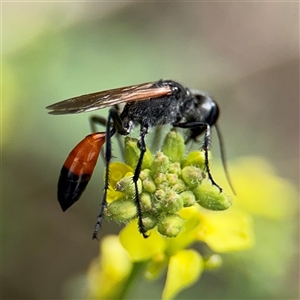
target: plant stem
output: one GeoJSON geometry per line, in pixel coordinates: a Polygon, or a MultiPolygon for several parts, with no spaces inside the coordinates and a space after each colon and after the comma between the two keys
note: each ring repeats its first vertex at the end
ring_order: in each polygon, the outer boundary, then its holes
{"type": "Polygon", "coordinates": [[[123,288],[120,292],[118,299],[119,300],[124,300],[126,296],[136,280],[137,280],[137,278],[141,276],[141,274],[145,267],[147,262],[137,262],[135,263],[134,264],[131,273],[127,279],[127,281],[123,283],[123,288]]]}

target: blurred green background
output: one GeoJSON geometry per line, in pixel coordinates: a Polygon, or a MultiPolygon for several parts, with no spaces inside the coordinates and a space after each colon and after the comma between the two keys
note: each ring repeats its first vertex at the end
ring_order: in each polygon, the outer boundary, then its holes
{"type": "MultiPolygon", "coordinates": [[[[101,160],[90,184],[81,200],[66,213],[62,213],[56,199],[56,185],[60,169],[69,152],[90,130],[88,118],[91,114],[48,116],[45,106],[61,100],[86,93],[161,79],[173,79],[189,87],[209,92],[221,106],[220,123],[226,143],[226,149],[229,159],[247,155],[261,155],[275,166],[279,175],[298,185],[299,181],[299,3],[253,2],[110,2],[24,2],[2,2],[2,136],[1,140],[2,160],[2,299],[60,299],[70,297],[66,288],[70,279],[86,270],[90,262],[98,253],[98,243],[90,240],[101,197],[103,169],[101,160]]],[[[263,278],[257,268],[257,283],[249,283],[246,276],[236,284],[234,256],[222,273],[205,277],[189,291],[182,293],[182,299],[213,299],[270,298],[277,294],[280,299],[297,299],[299,276],[297,217],[290,220],[294,229],[286,232],[288,242],[279,240],[280,247],[287,263],[274,278],[263,278]]],[[[160,295],[162,283],[153,283],[144,286],[136,298],[154,299],[160,295]]],[[[118,231],[119,227],[112,223],[105,222],[100,236],[118,231]]],[[[258,243],[256,247],[261,251],[274,251],[258,243]]],[[[219,156],[215,134],[213,154],[219,156]]],[[[107,111],[98,111],[105,117],[107,111]]],[[[277,223],[272,228],[281,229],[277,223]]],[[[243,271],[247,274],[247,264],[243,271]]],[[[296,213],[299,206],[295,203],[296,213]]]]}

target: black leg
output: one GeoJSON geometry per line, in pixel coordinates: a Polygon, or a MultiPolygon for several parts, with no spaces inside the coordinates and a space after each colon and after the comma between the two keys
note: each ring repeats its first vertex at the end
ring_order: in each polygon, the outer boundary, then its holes
{"type": "MultiPolygon", "coordinates": [[[[90,117],[90,119],[89,119],[92,132],[97,132],[96,124],[101,126],[106,127],[107,123],[106,119],[100,116],[95,116],[97,115],[90,117]]],[[[105,162],[105,152],[103,147],[101,150],[101,156],[103,161],[105,162]]]]}
{"type": "Polygon", "coordinates": [[[90,119],[90,124],[92,132],[97,132],[97,130],[96,125],[100,125],[101,126],[106,127],[107,123],[106,119],[104,117],[98,116],[94,115],[96,116],[91,116],[90,119]]]}
{"type": "Polygon", "coordinates": [[[114,108],[117,112],[120,116],[121,110],[121,106],[119,104],[115,104],[114,107],[114,108]]]}
{"type": "Polygon", "coordinates": [[[140,156],[134,173],[133,180],[135,188],[135,203],[137,210],[138,224],[140,233],[142,234],[144,238],[147,238],[148,236],[142,220],[142,212],[140,199],[139,194],[138,186],[137,184],[141,170],[144,155],[146,151],[145,138],[144,140],[146,133],[147,135],[148,129],[146,128],[141,128],[140,138],[138,142],[138,147],[140,150],[140,156]]]}
{"type": "MultiPolygon", "coordinates": [[[[125,150],[124,147],[124,142],[120,135],[117,135],[116,137],[118,141],[119,147],[120,151],[121,149],[121,153],[123,156],[123,160],[125,160],[124,153],[125,153],[124,150],[125,150]]],[[[120,115],[122,108],[122,106],[118,104],[115,104],[114,107],[115,111],[119,114],[117,115],[120,115]]]]}
{"type": "Polygon", "coordinates": [[[210,148],[211,141],[210,132],[210,127],[207,123],[206,125],[207,125],[204,137],[204,140],[202,148],[204,150],[205,156],[205,165],[206,171],[210,180],[214,186],[215,185],[219,190],[221,194],[222,191],[222,188],[216,183],[212,177],[210,170],[209,163],[208,155],[208,151],[210,148]]]}
{"type": "Polygon", "coordinates": [[[199,134],[201,131],[204,132],[204,140],[202,145],[201,150],[203,150],[205,155],[205,167],[208,177],[212,183],[214,185],[219,189],[220,193],[222,192],[222,188],[215,182],[211,174],[210,168],[209,166],[208,151],[210,148],[211,140],[210,129],[210,125],[206,123],[200,122],[195,122],[178,123],[172,125],[175,127],[186,128],[197,128],[201,129],[202,128],[204,130],[199,130],[199,134]]]}
{"type": "MultiPolygon", "coordinates": [[[[90,124],[92,132],[97,132],[96,125],[99,125],[105,127],[107,126],[107,121],[104,117],[96,115],[90,117],[90,124]]],[[[121,111],[120,105],[116,104],[115,106],[114,104],[114,108],[118,115],[120,115],[120,109],[121,111]]]]}
{"type": "Polygon", "coordinates": [[[110,109],[107,121],[106,130],[106,155],[105,159],[106,167],[105,180],[103,196],[102,202],[100,207],[100,211],[97,220],[94,230],[93,235],[93,239],[97,239],[97,237],[99,230],[101,226],[105,208],[107,205],[107,191],[109,187],[109,167],[112,156],[111,139],[111,138],[116,132],[116,131],[122,135],[127,134],[122,125],[122,122],[118,114],[114,109],[110,109]],[[113,122],[113,128],[112,125],[112,120],[113,122]]]}
{"type": "MultiPolygon", "coordinates": [[[[105,127],[107,126],[107,120],[104,118],[100,116],[92,116],[90,119],[90,124],[92,132],[97,132],[96,124],[97,125],[99,125],[105,127]]],[[[118,135],[116,136],[119,146],[120,151],[124,156],[124,144],[122,139],[120,135],[118,135]]],[[[105,154],[103,148],[101,152],[102,157],[103,161],[105,154]]],[[[119,106],[115,105],[115,106],[119,116],[119,106]]],[[[124,160],[124,157],[123,158],[124,160]]]]}

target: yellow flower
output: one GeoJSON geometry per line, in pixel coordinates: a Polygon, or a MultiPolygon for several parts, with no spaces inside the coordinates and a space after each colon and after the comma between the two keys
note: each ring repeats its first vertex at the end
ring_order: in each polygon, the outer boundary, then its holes
{"type": "Polygon", "coordinates": [[[162,296],[162,299],[171,299],[179,293],[182,289],[186,288],[196,282],[202,272],[204,264],[202,257],[197,251],[189,249],[191,250],[184,250],[180,251],[174,255],[170,258],[168,267],[167,278],[166,282],[162,296]]]}
{"type": "MultiPolygon", "coordinates": [[[[147,231],[155,227],[161,234],[167,237],[176,237],[181,231],[183,227],[184,221],[180,214],[181,209],[199,204],[203,207],[210,210],[219,211],[228,209],[231,205],[231,197],[225,193],[221,193],[217,187],[212,185],[210,181],[205,178],[205,168],[204,157],[200,151],[195,151],[184,157],[184,141],[181,135],[175,132],[171,131],[166,137],[162,146],[163,152],[159,151],[153,157],[147,148],[138,183],[138,189],[140,193],[140,201],[143,213],[143,224],[147,231]]],[[[139,150],[137,146],[137,140],[130,138],[125,138],[125,157],[129,165],[118,162],[110,164],[109,172],[110,176],[109,189],[107,199],[109,204],[106,210],[106,218],[120,222],[129,222],[136,216],[135,203],[135,189],[132,181],[133,171],[139,158],[139,150]]]]}
{"type": "Polygon", "coordinates": [[[110,165],[110,168],[109,173],[110,177],[108,193],[107,201],[110,202],[120,199],[125,196],[122,192],[116,190],[115,188],[117,183],[129,173],[133,171],[133,169],[129,166],[121,162],[115,162],[110,165]]]}
{"type": "Polygon", "coordinates": [[[103,238],[100,249],[100,256],[91,263],[87,276],[88,279],[87,288],[88,293],[86,298],[95,299],[118,299],[123,289],[124,280],[127,279],[131,272],[133,266],[129,256],[125,249],[121,245],[117,236],[110,235],[103,238]]]}
{"type": "Polygon", "coordinates": [[[241,212],[229,213],[224,216],[224,212],[220,213],[210,212],[197,205],[192,207],[184,208],[179,212],[184,221],[183,228],[176,238],[168,238],[160,235],[156,229],[151,229],[149,238],[144,239],[137,230],[137,224],[136,220],[128,224],[120,233],[120,241],[129,254],[131,261],[136,262],[147,261],[145,276],[150,279],[154,279],[166,268],[168,269],[166,284],[163,293],[163,299],[172,299],[181,291],[197,281],[205,269],[210,269],[204,263],[201,254],[192,250],[185,249],[200,240],[206,243],[213,250],[217,252],[222,252],[237,251],[247,249],[253,245],[253,237],[251,217],[241,212]],[[178,273],[173,273],[174,269],[177,269],[178,273]]]}
{"type": "Polygon", "coordinates": [[[275,220],[281,219],[290,216],[294,214],[294,205],[297,200],[297,193],[292,184],[285,179],[278,176],[273,166],[268,163],[263,157],[247,157],[238,159],[231,164],[231,172],[235,184],[238,197],[235,205],[240,208],[252,214],[275,220]]]}
{"type": "Polygon", "coordinates": [[[252,217],[244,211],[232,208],[224,212],[223,212],[221,216],[215,212],[202,210],[200,214],[200,220],[201,218],[197,239],[204,242],[215,252],[221,253],[235,251],[239,251],[248,249],[254,245],[254,236],[252,226],[252,217]]]}
{"type": "MultiPolygon", "coordinates": [[[[161,299],[172,299],[182,291],[197,281],[202,273],[221,266],[222,262],[219,254],[250,249],[255,243],[253,228],[253,214],[272,219],[284,218],[292,213],[291,199],[296,198],[296,193],[291,185],[286,181],[277,177],[272,169],[264,160],[257,158],[244,158],[232,165],[232,176],[237,196],[221,193],[203,177],[203,157],[199,151],[183,156],[183,148],[179,146],[178,151],[170,151],[169,144],[174,148],[174,139],[181,139],[177,134],[172,133],[171,139],[162,148],[169,156],[159,151],[152,159],[149,155],[141,173],[139,187],[143,212],[143,220],[150,236],[146,239],[139,233],[133,199],[132,183],[129,179],[133,173],[134,165],[127,166],[121,163],[112,163],[110,167],[111,189],[108,194],[109,202],[107,213],[109,218],[129,223],[120,231],[119,238],[115,237],[102,241],[100,264],[91,266],[89,274],[90,281],[89,296],[100,299],[121,299],[138,266],[143,266],[144,276],[148,279],[155,280],[163,271],[167,270],[167,276],[161,299]],[[205,243],[213,253],[207,257],[192,248],[194,243],[205,243]],[[229,209],[232,201],[233,206],[229,209]]],[[[133,164],[136,160],[137,150],[131,149],[128,156],[133,164]]],[[[224,171],[218,171],[214,166],[214,175],[224,171]]],[[[131,146],[135,144],[130,138],[131,146]]]]}

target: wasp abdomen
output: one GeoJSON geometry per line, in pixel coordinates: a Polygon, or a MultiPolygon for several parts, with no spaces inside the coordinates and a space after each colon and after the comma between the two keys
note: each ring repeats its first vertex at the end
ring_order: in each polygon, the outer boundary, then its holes
{"type": "Polygon", "coordinates": [[[87,136],[78,144],[75,147],[70,153],[63,166],[59,177],[57,194],[59,202],[63,211],[67,210],[68,208],[78,200],[85,189],[91,177],[99,155],[101,148],[105,141],[105,133],[94,133],[87,136]]]}

